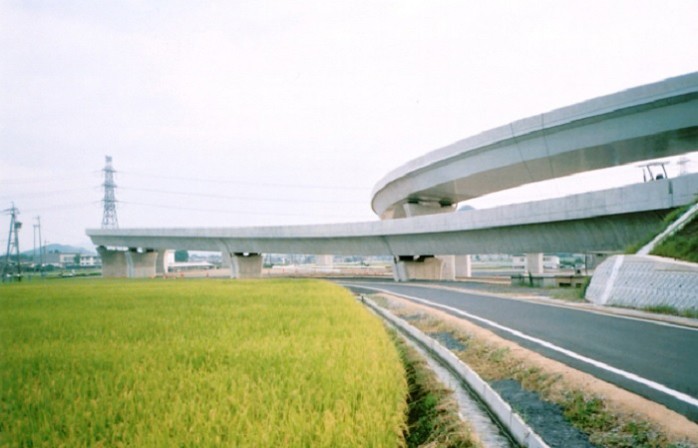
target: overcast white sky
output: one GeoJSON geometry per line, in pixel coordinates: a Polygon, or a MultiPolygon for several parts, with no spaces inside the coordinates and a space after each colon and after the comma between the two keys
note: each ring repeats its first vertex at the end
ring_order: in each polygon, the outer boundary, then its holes
{"type": "MultiPolygon", "coordinates": [[[[510,121],[646,83],[698,70],[698,0],[468,1],[325,1],[177,1],[19,1],[0,0],[0,210],[15,204],[25,225],[19,243],[22,250],[32,249],[34,217],[40,216],[45,241],[90,246],[83,230],[101,225],[101,171],[106,154],[113,156],[117,175],[120,227],[221,226],[273,225],[374,220],[368,201],[374,184],[390,170],[427,152],[510,121]]],[[[10,216],[0,215],[0,252],[5,253],[10,216]]]]}

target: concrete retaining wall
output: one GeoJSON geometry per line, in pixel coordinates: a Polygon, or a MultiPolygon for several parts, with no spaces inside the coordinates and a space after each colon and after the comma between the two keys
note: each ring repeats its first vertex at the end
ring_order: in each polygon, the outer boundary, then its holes
{"type": "Polygon", "coordinates": [[[698,308],[698,264],[684,262],[653,256],[629,255],[618,255],[611,257],[598,266],[595,271],[586,293],[587,300],[600,305],[612,305],[639,308],[662,305],[667,305],[682,310],[693,308],[698,308]]]}

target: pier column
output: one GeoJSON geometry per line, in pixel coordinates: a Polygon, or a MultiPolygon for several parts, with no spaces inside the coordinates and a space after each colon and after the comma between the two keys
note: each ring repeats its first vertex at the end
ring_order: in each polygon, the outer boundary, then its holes
{"type": "Polygon", "coordinates": [[[395,258],[393,262],[393,276],[396,282],[402,282],[412,280],[440,280],[444,279],[443,271],[448,268],[444,265],[446,264],[442,257],[435,257],[431,255],[425,256],[400,256],[395,258]]]}
{"type": "Polygon", "coordinates": [[[146,249],[130,248],[127,250],[112,250],[108,249],[103,246],[99,246],[97,250],[102,261],[102,277],[117,277],[140,278],[154,277],[156,273],[157,252],[152,249],[146,249]]]}
{"type": "Polygon", "coordinates": [[[543,274],[544,272],[543,253],[525,253],[526,263],[526,269],[528,273],[534,275],[543,274]]]}
{"type": "Polygon", "coordinates": [[[158,255],[153,249],[147,249],[129,248],[126,253],[127,273],[127,277],[132,278],[146,278],[155,277],[156,273],[156,263],[158,255]]]}
{"type": "MultiPolygon", "coordinates": [[[[394,263],[394,278],[398,281],[406,281],[410,279],[447,280],[455,280],[457,269],[456,257],[453,255],[439,255],[437,256],[427,255],[416,257],[409,257],[400,256],[398,260],[394,263]]],[[[438,202],[421,202],[417,203],[407,203],[402,206],[406,217],[412,217],[445,213],[450,213],[456,211],[456,206],[452,204],[442,204],[438,202]]]]}
{"type": "MultiPolygon", "coordinates": [[[[227,253],[231,268],[231,278],[241,279],[248,278],[260,278],[262,273],[263,259],[262,254],[250,253],[227,253]]],[[[225,263],[228,260],[224,260],[225,263]]]]}
{"type": "Polygon", "coordinates": [[[455,257],[455,276],[461,278],[467,278],[472,277],[472,264],[471,255],[460,255],[455,257]]]}
{"type": "Polygon", "coordinates": [[[128,275],[126,257],[126,251],[110,250],[103,246],[98,246],[97,251],[101,259],[102,267],[102,277],[109,278],[127,277],[128,275]]]}
{"type": "Polygon", "coordinates": [[[173,262],[172,254],[175,252],[172,250],[161,250],[163,249],[157,251],[156,270],[156,275],[163,275],[167,274],[169,265],[172,260],[173,262]]]}

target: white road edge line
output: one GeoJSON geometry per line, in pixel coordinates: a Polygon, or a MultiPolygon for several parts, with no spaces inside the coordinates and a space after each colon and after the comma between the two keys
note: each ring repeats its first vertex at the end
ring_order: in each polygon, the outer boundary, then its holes
{"type": "Polygon", "coordinates": [[[613,373],[668,395],[698,408],[698,399],[692,397],[688,395],[670,388],[659,383],[652,381],[630,372],[614,367],[603,362],[592,359],[538,338],[530,336],[517,330],[502,325],[495,322],[469,313],[450,306],[437,303],[432,301],[403,294],[384,289],[361,285],[345,283],[346,286],[351,286],[373,290],[402,297],[434,307],[444,309],[501,330],[523,339],[533,342],[549,349],[563,354],[569,357],[596,367],[613,373]]]}
{"type": "MultiPolygon", "coordinates": [[[[605,311],[603,306],[596,308],[584,308],[572,306],[562,303],[549,303],[535,300],[521,299],[493,293],[471,290],[448,286],[435,288],[432,284],[409,284],[410,286],[428,289],[441,289],[447,291],[471,295],[481,297],[490,297],[502,300],[508,300],[520,302],[526,302],[538,306],[544,306],[571,310],[577,312],[591,313],[596,315],[619,319],[623,319],[650,324],[669,327],[689,331],[698,331],[698,326],[691,326],[683,324],[659,320],[644,316],[636,316],[614,313],[605,311]]],[[[394,285],[396,282],[375,282],[375,284],[394,285]]],[[[340,280],[338,284],[344,284],[340,280]]],[[[354,285],[358,287],[362,285],[354,285]]]]}

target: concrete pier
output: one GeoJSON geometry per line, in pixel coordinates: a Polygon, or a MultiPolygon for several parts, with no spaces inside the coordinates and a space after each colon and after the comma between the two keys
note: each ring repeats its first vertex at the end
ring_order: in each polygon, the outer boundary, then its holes
{"type": "Polygon", "coordinates": [[[455,257],[455,276],[459,278],[467,278],[472,277],[472,262],[471,255],[460,255],[455,257]]]}
{"type": "Polygon", "coordinates": [[[109,278],[128,277],[126,255],[126,251],[122,251],[110,250],[103,246],[98,246],[97,250],[102,262],[102,277],[109,278]]]}
{"type": "Polygon", "coordinates": [[[439,257],[429,256],[400,256],[395,259],[393,263],[393,276],[395,281],[402,282],[413,280],[438,280],[443,278],[443,272],[445,268],[445,261],[439,257]]]}
{"type": "Polygon", "coordinates": [[[170,250],[166,250],[162,249],[157,251],[157,256],[156,265],[155,267],[157,275],[166,275],[168,271],[168,261],[170,254],[174,251],[170,250]]]}
{"type": "Polygon", "coordinates": [[[118,250],[108,249],[102,245],[96,248],[102,260],[102,276],[109,278],[119,277],[136,278],[147,278],[156,276],[156,262],[158,258],[158,253],[151,249],[146,249],[130,248],[127,250],[118,250]]]}
{"type": "Polygon", "coordinates": [[[156,262],[159,254],[152,249],[140,250],[136,248],[129,248],[125,256],[127,264],[127,277],[132,278],[148,278],[155,277],[156,273],[156,262]]]}
{"type": "MultiPolygon", "coordinates": [[[[428,280],[455,280],[457,267],[456,263],[456,259],[454,255],[439,255],[435,257],[430,256],[420,257],[415,260],[410,260],[409,257],[401,257],[396,266],[403,263],[398,272],[393,274],[396,281],[406,281],[411,279],[428,280]]],[[[404,217],[413,217],[438,214],[452,213],[456,211],[456,205],[448,203],[444,204],[437,202],[423,202],[416,203],[407,203],[403,204],[404,217]]]]}
{"type": "Polygon", "coordinates": [[[230,261],[231,271],[231,278],[239,279],[250,278],[260,278],[262,273],[263,257],[261,254],[253,253],[229,253],[228,257],[230,261]]]}
{"type": "Polygon", "coordinates": [[[544,273],[544,260],[543,253],[525,253],[526,263],[526,272],[533,275],[538,275],[544,273]]]}

